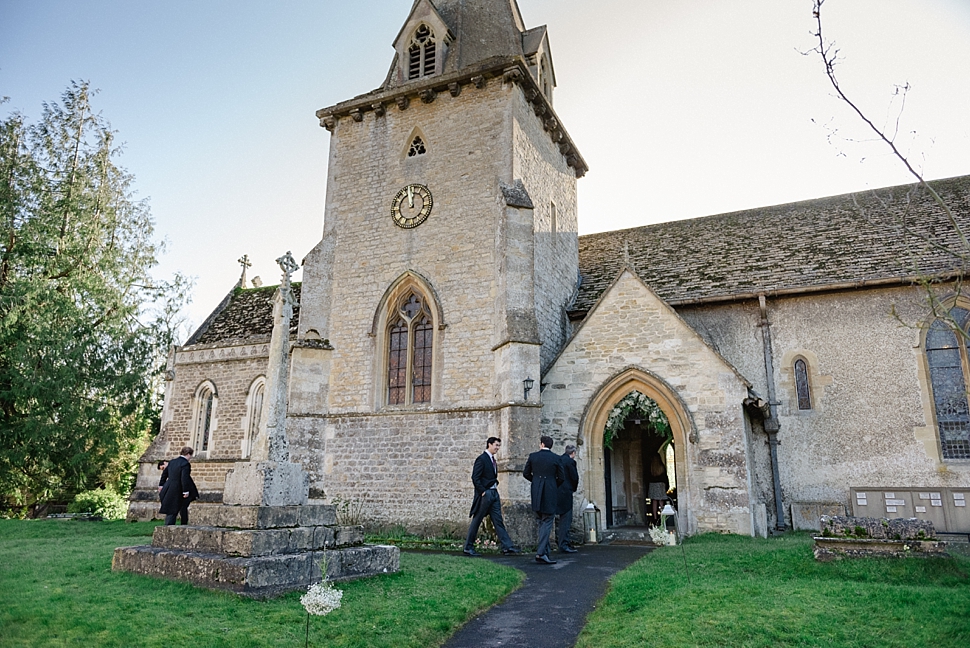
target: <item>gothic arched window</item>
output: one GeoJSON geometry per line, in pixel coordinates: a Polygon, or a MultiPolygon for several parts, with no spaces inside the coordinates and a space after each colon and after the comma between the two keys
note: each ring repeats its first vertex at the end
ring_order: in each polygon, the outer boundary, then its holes
{"type": "Polygon", "coordinates": [[[794,373],[797,401],[797,406],[799,410],[812,410],[811,392],[807,364],[804,359],[800,358],[794,362],[794,373]]]}
{"type": "Polygon", "coordinates": [[[414,292],[409,292],[398,301],[395,309],[390,312],[388,320],[388,373],[387,402],[391,405],[404,405],[416,403],[427,403],[431,401],[431,388],[433,345],[433,317],[424,299],[414,292]]]}
{"type": "Polygon", "coordinates": [[[436,67],[436,58],[437,48],[434,33],[428,25],[422,24],[417,29],[408,50],[408,80],[416,79],[434,74],[436,67]]]}
{"type": "Polygon", "coordinates": [[[265,378],[261,377],[255,380],[251,386],[247,401],[246,438],[243,456],[248,457],[251,455],[255,440],[258,433],[261,422],[265,390],[265,378]]]}
{"type": "Polygon", "coordinates": [[[216,399],[215,386],[210,382],[206,381],[197,389],[194,401],[194,446],[200,452],[207,452],[212,444],[212,436],[216,399]]]}
{"type": "Polygon", "coordinates": [[[926,332],[925,349],[943,459],[970,459],[970,411],[967,393],[967,335],[970,312],[963,308],[953,307],[947,319],[935,319],[926,332]]]}

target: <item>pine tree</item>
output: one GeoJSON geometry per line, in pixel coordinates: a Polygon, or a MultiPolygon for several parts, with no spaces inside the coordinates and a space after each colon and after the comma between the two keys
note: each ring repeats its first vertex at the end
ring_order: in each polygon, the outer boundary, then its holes
{"type": "Polygon", "coordinates": [[[92,109],[89,84],[72,82],[59,103],[44,104],[40,122],[31,126],[17,113],[0,122],[0,507],[28,507],[54,499],[68,499],[78,492],[104,484],[122,486],[132,459],[145,443],[157,411],[156,384],[159,358],[172,332],[159,321],[152,308],[159,303],[167,313],[185,297],[185,281],[157,282],[149,274],[160,252],[147,203],[133,198],[131,175],[114,163],[120,152],[109,124],[92,109]]]}

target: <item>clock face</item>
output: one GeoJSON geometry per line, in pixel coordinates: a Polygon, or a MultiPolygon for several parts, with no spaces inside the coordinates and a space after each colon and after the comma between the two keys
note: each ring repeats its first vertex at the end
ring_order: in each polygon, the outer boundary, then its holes
{"type": "Polygon", "coordinates": [[[426,220],[432,211],[433,201],[431,193],[425,185],[411,184],[406,186],[397,193],[392,201],[391,212],[394,223],[400,227],[406,229],[415,228],[426,220]]]}

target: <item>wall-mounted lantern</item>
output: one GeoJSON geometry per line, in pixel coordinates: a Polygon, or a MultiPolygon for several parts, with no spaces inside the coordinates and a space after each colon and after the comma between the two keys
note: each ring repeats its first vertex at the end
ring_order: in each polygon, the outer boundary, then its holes
{"type": "Polygon", "coordinates": [[[528,396],[534,384],[534,380],[530,378],[523,379],[524,393],[524,400],[528,400],[528,396]]]}

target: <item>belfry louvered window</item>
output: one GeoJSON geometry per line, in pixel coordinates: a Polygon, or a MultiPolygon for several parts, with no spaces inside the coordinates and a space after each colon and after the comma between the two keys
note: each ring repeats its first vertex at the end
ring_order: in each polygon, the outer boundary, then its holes
{"type": "Polygon", "coordinates": [[[412,292],[398,302],[398,306],[393,313],[388,331],[388,404],[393,405],[405,405],[415,403],[426,403],[431,401],[431,386],[433,347],[433,323],[432,316],[422,298],[412,292]]]}
{"type": "Polygon", "coordinates": [[[408,51],[408,79],[412,80],[431,75],[435,72],[437,48],[433,31],[427,25],[421,24],[416,31],[408,51]]]}
{"type": "Polygon", "coordinates": [[[970,312],[962,308],[951,308],[948,318],[934,320],[926,334],[925,347],[942,455],[944,459],[970,459],[970,411],[967,393],[967,335],[970,312]]]}

